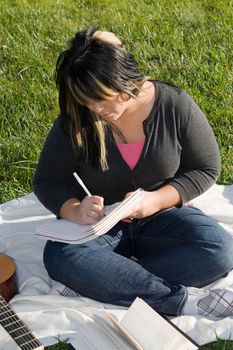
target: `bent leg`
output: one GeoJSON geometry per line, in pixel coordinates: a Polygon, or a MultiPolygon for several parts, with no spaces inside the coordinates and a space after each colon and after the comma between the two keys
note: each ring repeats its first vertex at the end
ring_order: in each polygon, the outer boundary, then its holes
{"type": "Polygon", "coordinates": [[[220,225],[197,208],[189,207],[175,208],[164,212],[158,215],[152,220],[143,226],[135,239],[135,253],[139,260],[139,264],[147,270],[171,283],[199,287],[209,284],[226,275],[233,267],[233,239],[220,225]]]}
{"type": "Polygon", "coordinates": [[[134,261],[130,260],[126,255],[130,255],[130,241],[127,232],[124,232],[126,225],[119,224],[106,235],[79,245],[72,245],[48,241],[44,251],[44,264],[51,278],[60,282],[72,289],[87,297],[98,300],[102,302],[115,304],[125,306],[129,306],[137,296],[141,297],[150,305],[159,312],[164,313],[177,315],[181,313],[181,310],[186,299],[186,289],[182,286],[171,285],[148,271],[134,261]]]}

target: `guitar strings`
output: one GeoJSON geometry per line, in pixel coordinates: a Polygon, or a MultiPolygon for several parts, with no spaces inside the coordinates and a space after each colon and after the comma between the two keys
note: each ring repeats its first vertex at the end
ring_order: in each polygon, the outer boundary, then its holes
{"type": "Polygon", "coordinates": [[[21,348],[21,349],[26,350],[30,350],[37,349],[41,344],[31,333],[31,332],[27,326],[22,322],[10,307],[2,296],[0,296],[0,304],[2,304],[1,308],[0,309],[0,322],[1,324],[9,334],[21,348]]]}

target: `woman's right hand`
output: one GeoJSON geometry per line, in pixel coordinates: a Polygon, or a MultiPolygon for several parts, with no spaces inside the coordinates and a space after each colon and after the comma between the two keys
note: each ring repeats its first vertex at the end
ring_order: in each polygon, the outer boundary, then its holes
{"type": "Polygon", "coordinates": [[[61,217],[65,219],[69,220],[75,223],[84,225],[87,224],[93,224],[99,221],[104,215],[104,198],[99,196],[94,195],[92,196],[86,196],[80,203],[76,198],[72,198],[66,201],[62,206],[60,212],[61,217]]]}

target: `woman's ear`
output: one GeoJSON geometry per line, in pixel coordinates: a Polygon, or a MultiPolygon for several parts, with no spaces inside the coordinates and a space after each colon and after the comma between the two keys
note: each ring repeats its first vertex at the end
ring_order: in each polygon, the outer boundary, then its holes
{"type": "Polygon", "coordinates": [[[118,98],[119,102],[125,102],[129,101],[130,97],[127,93],[122,92],[118,94],[119,97],[118,98]]]}

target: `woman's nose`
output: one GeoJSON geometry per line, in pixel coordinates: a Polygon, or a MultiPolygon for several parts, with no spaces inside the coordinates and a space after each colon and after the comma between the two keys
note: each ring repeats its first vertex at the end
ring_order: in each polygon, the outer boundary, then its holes
{"type": "Polygon", "coordinates": [[[102,102],[99,102],[95,103],[92,107],[95,113],[96,112],[98,114],[100,114],[104,111],[104,107],[105,108],[103,103],[102,102]]]}
{"type": "Polygon", "coordinates": [[[101,114],[102,111],[103,113],[104,108],[105,107],[101,105],[97,105],[99,106],[96,106],[96,113],[101,114]]]}

